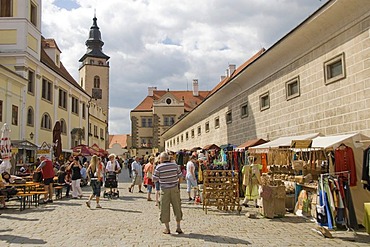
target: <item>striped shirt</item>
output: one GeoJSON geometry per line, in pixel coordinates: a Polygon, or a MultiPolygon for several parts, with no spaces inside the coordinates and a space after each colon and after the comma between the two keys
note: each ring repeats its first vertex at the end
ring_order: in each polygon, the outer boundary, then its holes
{"type": "Polygon", "coordinates": [[[159,181],[162,189],[166,189],[176,187],[178,184],[178,180],[181,176],[182,178],[182,173],[179,167],[176,163],[169,162],[165,162],[158,165],[156,167],[153,174],[153,181],[159,181]]]}

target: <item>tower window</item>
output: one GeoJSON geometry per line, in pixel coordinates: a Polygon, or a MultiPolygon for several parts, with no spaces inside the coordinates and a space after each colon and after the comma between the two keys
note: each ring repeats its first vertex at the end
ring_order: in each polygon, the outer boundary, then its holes
{"type": "Polygon", "coordinates": [[[100,77],[99,76],[95,76],[94,79],[94,88],[100,88],[100,77]]]}
{"type": "Polygon", "coordinates": [[[12,0],[0,0],[0,17],[11,17],[13,16],[12,9],[12,0]]]}

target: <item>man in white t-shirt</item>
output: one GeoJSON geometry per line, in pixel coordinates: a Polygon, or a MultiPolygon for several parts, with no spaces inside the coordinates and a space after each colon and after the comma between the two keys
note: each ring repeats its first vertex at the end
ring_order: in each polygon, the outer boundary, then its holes
{"type": "Polygon", "coordinates": [[[189,201],[190,201],[194,200],[197,194],[197,182],[195,174],[195,167],[197,160],[197,154],[195,153],[194,152],[187,163],[186,167],[186,171],[187,191],[189,199],[189,201]],[[194,189],[194,196],[192,199],[191,194],[191,190],[194,189]]]}
{"type": "Polygon", "coordinates": [[[132,166],[132,173],[133,181],[131,185],[128,190],[129,190],[130,193],[132,193],[132,190],[135,185],[138,185],[139,189],[139,193],[145,193],[141,190],[142,182],[142,166],[139,161],[139,157],[135,157],[135,161],[133,162],[131,166],[132,166]]]}

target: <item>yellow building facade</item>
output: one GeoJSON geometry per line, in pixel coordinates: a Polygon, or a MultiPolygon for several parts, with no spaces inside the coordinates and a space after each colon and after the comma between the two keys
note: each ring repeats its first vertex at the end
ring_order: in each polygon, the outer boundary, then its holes
{"type": "MultiPolygon", "coordinates": [[[[1,2],[0,19],[0,125],[7,123],[10,127],[12,140],[28,141],[39,147],[44,143],[51,145],[53,140],[53,128],[56,121],[60,121],[62,129],[61,133],[62,147],[65,152],[70,152],[74,146],[81,144],[93,145],[95,143],[101,148],[106,149],[108,122],[107,110],[108,106],[106,102],[102,105],[98,105],[89,92],[69,74],[61,61],[61,52],[55,40],[42,38],[41,29],[41,0],[10,0],[1,2]],[[96,130],[88,131],[88,126],[92,123],[96,130]]],[[[28,158],[25,153],[18,157],[17,162],[25,162],[28,158]]],[[[105,66],[108,68],[106,74],[109,74],[109,66],[105,66]]]]}

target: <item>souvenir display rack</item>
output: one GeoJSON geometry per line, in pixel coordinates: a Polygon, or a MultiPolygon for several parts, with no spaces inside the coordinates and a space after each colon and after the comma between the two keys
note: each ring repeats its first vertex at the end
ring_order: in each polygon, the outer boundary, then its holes
{"type": "Polygon", "coordinates": [[[240,213],[241,210],[239,194],[239,185],[238,172],[231,170],[207,170],[203,172],[204,189],[203,190],[203,209],[207,215],[207,207],[212,206],[216,206],[220,210],[228,211],[229,210],[233,211],[236,210],[240,213]]]}

